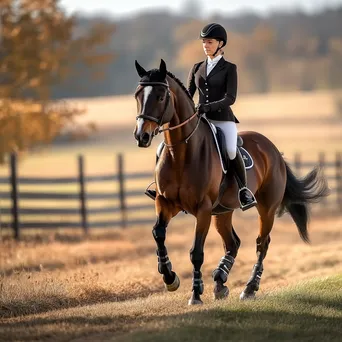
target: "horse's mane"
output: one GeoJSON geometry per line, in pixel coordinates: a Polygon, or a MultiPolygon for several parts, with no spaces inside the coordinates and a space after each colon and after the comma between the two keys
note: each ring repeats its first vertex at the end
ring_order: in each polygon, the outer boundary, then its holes
{"type": "MultiPolygon", "coordinates": [[[[163,82],[164,80],[161,74],[159,69],[152,69],[146,73],[147,74],[143,76],[140,81],[143,82],[163,82]]],[[[166,74],[177,83],[180,87],[185,93],[190,101],[192,105],[193,109],[195,109],[195,103],[191,95],[188,90],[185,86],[174,74],[167,70],[166,74]]]]}
{"type": "Polygon", "coordinates": [[[194,109],[195,107],[195,103],[191,95],[188,90],[182,82],[173,74],[169,71],[167,71],[167,75],[173,79],[181,88],[186,94],[190,100],[193,106],[194,109]]]}

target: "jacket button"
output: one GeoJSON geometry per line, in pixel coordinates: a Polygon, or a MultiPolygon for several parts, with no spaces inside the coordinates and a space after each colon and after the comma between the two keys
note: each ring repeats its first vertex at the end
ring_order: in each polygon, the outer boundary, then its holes
{"type": "Polygon", "coordinates": [[[218,112],[221,112],[221,108],[220,109],[219,107],[218,112]]]}
{"type": "Polygon", "coordinates": [[[207,92],[209,89],[206,89],[207,92]]]}
{"type": "Polygon", "coordinates": [[[207,85],[207,83],[204,84],[207,85]]]}
{"type": "Polygon", "coordinates": [[[209,101],[210,100],[206,100],[207,104],[209,101]]]}

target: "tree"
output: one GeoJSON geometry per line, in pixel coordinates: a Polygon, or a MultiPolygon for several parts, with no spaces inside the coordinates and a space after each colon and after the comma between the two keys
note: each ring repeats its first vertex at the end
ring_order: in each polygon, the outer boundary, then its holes
{"type": "Polygon", "coordinates": [[[39,143],[48,143],[58,135],[65,126],[73,122],[76,116],[84,112],[66,105],[56,105],[51,99],[52,86],[61,83],[75,69],[75,65],[81,65],[83,69],[88,68],[97,70],[97,66],[112,61],[113,53],[102,53],[100,48],[106,44],[114,30],[114,26],[101,23],[97,23],[88,31],[75,34],[76,18],[66,14],[60,4],[60,0],[0,0],[0,128],[2,135],[0,145],[0,162],[4,161],[5,154],[12,151],[24,151],[39,143]]]}

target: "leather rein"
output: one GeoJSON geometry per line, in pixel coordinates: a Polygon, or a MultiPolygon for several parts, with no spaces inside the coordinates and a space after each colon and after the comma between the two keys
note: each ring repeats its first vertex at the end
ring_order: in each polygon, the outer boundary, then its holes
{"type": "Polygon", "coordinates": [[[188,137],[181,141],[175,144],[167,144],[164,140],[164,145],[168,147],[172,147],[181,143],[188,143],[189,140],[193,135],[197,129],[201,120],[198,115],[197,111],[190,117],[181,123],[177,125],[166,128],[160,128],[167,123],[163,123],[163,119],[169,105],[171,96],[169,85],[167,82],[139,82],[139,85],[143,86],[135,95],[135,97],[143,90],[145,86],[162,86],[167,88],[166,99],[164,108],[161,117],[158,119],[154,117],[147,115],[141,114],[136,117],[136,120],[141,119],[146,119],[157,123],[158,127],[152,132],[153,136],[157,136],[159,134],[163,132],[170,131],[177,129],[185,125],[197,116],[198,120],[194,130],[190,133],[188,137]]]}

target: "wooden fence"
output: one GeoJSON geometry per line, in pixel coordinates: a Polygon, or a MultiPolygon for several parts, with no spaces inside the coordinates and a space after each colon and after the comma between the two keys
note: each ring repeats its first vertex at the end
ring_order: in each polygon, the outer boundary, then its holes
{"type": "MultiPolygon", "coordinates": [[[[127,173],[124,169],[124,158],[122,154],[118,155],[116,159],[117,170],[110,173],[99,175],[85,175],[84,168],[84,156],[78,156],[78,175],[74,177],[22,177],[18,175],[16,154],[10,156],[9,171],[9,177],[0,178],[2,189],[7,186],[7,190],[0,190],[0,215],[1,227],[13,229],[15,239],[19,239],[21,229],[31,229],[82,228],[86,234],[90,228],[125,227],[138,224],[151,223],[155,222],[153,202],[143,194],[145,187],[152,178],[152,173],[146,172],[127,173]],[[88,191],[87,187],[93,183],[105,185],[107,191],[88,191]],[[71,191],[51,191],[52,186],[65,188],[73,186],[71,191]],[[141,183],[133,189],[126,186],[141,179],[141,183]],[[103,202],[100,207],[90,207],[89,202],[103,202]],[[49,186],[49,191],[39,191],[40,186],[49,186]],[[26,186],[34,186],[34,190],[30,191],[22,190],[26,186]],[[139,213],[138,217],[132,218],[130,212],[139,213]],[[99,220],[99,217],[109,215],[109,218],[99,220]],[[64,207],[57,206],[57,202],[62,202],[64,207]],[[58,216],[54,221],[50,218],[54,216],[58,216]],[[134,203],[129,203],[132,198],[134,203]],[[23,203],[28,203],[28,207],[23,203]]],[[[303,160],[298,152],[290,164],[297,175],[302,176],[319,163],[323,168],[331,190],[331,195],[319,204],[319,208],[324,207],[331,211],[335,210],[342,211],[342,153],[337,153],[334,161],[327,161],[324,153],[319,154],[317,162],[303,160]]]]}
{"type": "Polygon", "coordinates": [[[19,240],[21,229],[33,229],[82,228],[85,234],[91,228],[124,227],[131,225],[155,222],[153,202],[144,195],[144,188],[130,190],[126,189],[126,184],[131,181],[142,180],[148,185],[153,176],[151,172],[124,173],[124,159],[122,154],[117,155],[117,171],[100,175],[85,175],[84,168],[84,158],[81,154],[78,158],[78,175],[73,177],[22,177],[18,175],[17,158],[14,153],[10,157],[9,170],[9,177],[0,177],[0,184],[9,186],[7,191],[0,191],[0,217],[1,227],[13,229],[15,238],[19,240]],[[150,209],[150,218],[144,218],[128,219],[128,211],[143,212],[150,209]],[[93,184],[105,184],[108,191],[86,191],[87,186],[93,184]],[[45,186],[51,189],[57,187],[70,187],[71,191],[40,190],[45,186]],[[90,208],[88,203],[100,201],[112,204],[105,204],[100,207],[90,208]],[[138,204],[128,205],[127,200],[133,198],[138,199],[138,204]],[[111,214],[111,218],[100,221],[96,218],[107,214],[111,214]],[[33,190],[23,192],[20,188],[34,186],[33,190]],[[36,206],[28,206],[21,205],[22,202],[36,204],[36,206]],[[58,220],[50,220],[53,215],[58,220]],[[31,221],[31,217],[36,218],[31,221]]]}

